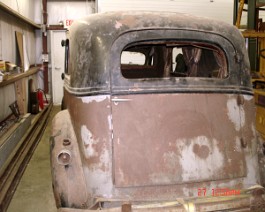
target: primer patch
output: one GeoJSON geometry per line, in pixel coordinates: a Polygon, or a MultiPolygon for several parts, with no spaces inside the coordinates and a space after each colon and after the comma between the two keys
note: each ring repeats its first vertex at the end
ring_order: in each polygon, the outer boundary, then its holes
{"type": "Polygon", "coordinates": [[[200,136],[193,139],[180,139],[176,141],[177,146],[179,153],[180,151],[179,158],[180,165],[182,168],[182,178],[184,182],[196,180],[201,179],[199,180],[206,179],[212,179],[217,172],[223,167],[224,159],[223,153],[219,151],[216,139],[210,140],[204,136],[200,136]],[[194,151],[194,145],[203,147],[207,147],[209,152],[207,157],[202,157],[194,151]]]}
{"type": "Polygon", "coordinates": [[[86,159],[87,158],[94,157],[98,156],[98,153],[95,151],[94,146],[94,145],[98,143],[98,140],[94,140],[92,133],[89,131],[85,125],[84,124],[81,128],[81,134],[82,142],[84,146],[84,151],[86,159]]]}
{"type": "Polygon", "coordinates": [[[95,96],[81,97],[81,99],[83,103],[88,103],[86,104],[90,103],[94,101],[98,103],[103,101],[107,99],[108,97],[109,99],[109,95],[98,95],[100,96],[95,96]]]}
{"type": "Polygon", "coordinates": [[[118,29],[122,27],[122,23],[121,23],[117,21],[116,20],[115,28],[118,29]]]}
{"type": "Polygon", "coordinates": [[[254,97],[250,95],[243,95],[244,99],[244,100],[251,101],[254,97]]]}
{"type": "Polygon", "coordinates": [[[234,124],[236,131],[239,131],[241,127],[245,125],[245,113],[243,109],[239,106],[238,105],[236,99],[232,98],[234,99],[229,99],[227,102],[227,113],[228,117],[233,124],[234,124]]]}

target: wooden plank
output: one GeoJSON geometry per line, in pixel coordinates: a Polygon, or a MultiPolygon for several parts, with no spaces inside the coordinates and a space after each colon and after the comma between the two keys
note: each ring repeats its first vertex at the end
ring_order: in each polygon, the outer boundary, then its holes
{"type": "Polygon", "coordinates": [[[243,31],[242,34],[245,38],[264,38],[265,36],[265,32],[259,32],[252,30],[245,30],[247,31],[243,31]]]}
{"type": "Polygon", "coordinates": [[[16,98],[19,109],[21,115],[23,115],[27,113],[27,104],[26,97],[27,93],[26,88],[26,79],[24,78],[21,79],[15,82],[15,86],[16,98]]]}
{"type": "Polygon", "coordinates": [[[38,72],[41,69],[38,67],[35,67],[31,68],[26,72],[19,74],[10,75],[7,80],[0,82],[0,87],[6,86],[7,85],[13,83],[18,80],[34,74],[38,72]]]}
{"type": "Polygon", "coordinates": [[[24,49],[23,44],[23,34],[17,31],[15,33],[16,37],[16,41],[18,48],[20,60],[20,63],[21,71],[24,71],[24,54],[23,47],[24,49]]]}
{"type": "Polygon", "coordinates": [[[240,0],[240,3],[237,15],[236,26],[238,29],[240,26],[240,25],[242,14],[243,9],[244,5],[244,0],[240,0]]]}

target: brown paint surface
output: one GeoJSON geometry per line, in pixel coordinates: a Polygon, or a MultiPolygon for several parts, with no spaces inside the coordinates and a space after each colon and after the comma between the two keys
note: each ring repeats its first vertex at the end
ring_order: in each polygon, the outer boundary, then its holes
{"type": "Polygon", "coordinates": [[[208,146],[204,145],[201,145],[201,146],[197,144],[196,143],[193,147],[193,152],[201,158],[206,159],[209,155],[210,150],[209,150],[208,146]]]}
{"type": "Polygon", "coordinates": [[[129,102],[121,102],[112,105],[113,117],[114,141],[115,185],[119,187],[175,184],[226,179],[245,176],[246,172],[244,154],[241,150],[235,151],[237,139],[241,137],[241,131],[237,131],[234,123],[229,119],[227,109],[227,102],[232,99],[236,102],[237,95],[232,96],[216,94],[159,94],[155,95],[142,95],[120,96],[118,98],[131,99],[129,102]],[[186,167],[190,165],[190,170],[186,167]]]}

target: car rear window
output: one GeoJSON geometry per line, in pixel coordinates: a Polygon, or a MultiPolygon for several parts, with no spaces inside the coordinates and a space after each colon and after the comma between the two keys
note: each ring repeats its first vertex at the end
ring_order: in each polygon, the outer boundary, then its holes
{"type": "Polygon", "coordinates": [[[228,77],[227,64],[224,52],[219,48],[213,45],[205,43],[187,42],[158,41],[154,42],[141,42],[131,45],[130,45],[123,49],[121,56],[121,68],[122,76],[127,79],[148,78],[160,78],[183,77],[213,78],[218,78],[222,79],[228,77]]]}

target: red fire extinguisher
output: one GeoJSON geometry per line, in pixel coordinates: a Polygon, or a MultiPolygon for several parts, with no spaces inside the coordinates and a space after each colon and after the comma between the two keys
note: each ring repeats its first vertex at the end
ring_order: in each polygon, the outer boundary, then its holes
{"type": "Polygon", "coordinates": [[[37,96],[39,104],[40,109],[43,110],[44,108],[44,103],[43,94],[44,94],[46,99],[46,103],[48,103],[46,96],[44,93],[45,92],[41,89],[37,89],[37,96]]]}

